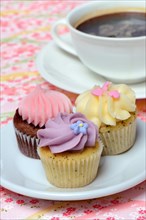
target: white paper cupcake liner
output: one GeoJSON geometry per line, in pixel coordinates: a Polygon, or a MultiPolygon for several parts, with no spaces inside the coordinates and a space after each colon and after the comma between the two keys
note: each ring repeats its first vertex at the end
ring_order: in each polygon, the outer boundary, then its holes
{"type": "Polygon", "coordinates": [[[22,154],[23,154],[28,157],[36,159],[40,159],[37,152],[38,142],[39,144],[39,139],[35,137],[31,137],[30,135],[25,134],[21,132],[17,129],[15,127],[15,132],[17,140],[18,146],[22,154]]]}
{"type": "MultiPolygon", "coordinates": [[[[79,155],[78,159],[68,159],[70,160],[65,159],[59,160],[53,157],[51,158],[43,157],[40,152],[40,156],[48,181],[52,184],[58,187],[65,188],[74,188],[81,187],[87,185],[93,181],[96,178],[100,160],[101,154],[103,149],[103,145],[101,142],[99,147],[98,150],[94,151],[96,152],[88,155],[85,154],[85,157],[80,157],[79,155]]],[[[39,153],[39,149],[38,147],[38,151],[39,153]]]]}
{"type": "Polygon", "coordinates": [[[136,135],[136,120],[135,120],[131,123],[129,123],[129,125],[122,128],[117,129],[110,132],[100,133],[101,140],[103,141],[104,146],[102,155],[114,155],[122,153],[130,149],[133,145],[135,141],[136,135]]]}

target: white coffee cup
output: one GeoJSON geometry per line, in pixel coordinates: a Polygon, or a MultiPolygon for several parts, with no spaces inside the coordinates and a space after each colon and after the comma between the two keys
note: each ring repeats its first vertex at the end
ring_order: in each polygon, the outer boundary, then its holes
{"type": "Polygon", "coordinates": [[[113,38],[98,36],[87,34],[76,29],[76,25],[82,20],[83,21],[89,18],[109,13],[120,12],[134,11],[139,12],[145,12],[145,1],[138,0],[140,1],[96,1],[87,3],[80,6],[74,9],[69,13],[65,19],[60,20],[53,25],[52,31],[52,35],[57,45],[63,49],[71,54],[79,57],[83,64],[96,73],[104,77],[108,80],[115,82],[122,83],[138,83],[144,81],[146,78],[146,36],[134,37],[117,38],[113,38]],[[69,28],[73,46],[66,42],[62,38],[58,33],[58,27],[63,24],[69,28]]]}

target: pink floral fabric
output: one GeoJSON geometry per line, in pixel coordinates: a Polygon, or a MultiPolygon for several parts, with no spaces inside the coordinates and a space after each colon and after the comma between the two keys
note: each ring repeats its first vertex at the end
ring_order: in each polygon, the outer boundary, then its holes
{"type": "MultiPolygon", "coordinates": [[[[0,85],[1,89],[1,95],[0,99],[1,103],[1,125],[3,126],[12,120],[15,111],[18,105],[18,102],[38,84],[45,88],[49,88],[60,91],[68,95],[73,103],[76,97],[76,95],[56,87],[48,82],[45,81],[37,71],[35,64],[35,60],[36,56],[39,52],[48,42],[52,41],[50,30],[54,22],[63,17],[72,9],[80,4],[83,4],[87,1],[70,1],[66,0],[62,1],[41,0],[35,1],[31,0],[27,1],[3,0],[1,3],[1,81],[0,85]]],[[[70,220],[68,219],[79,220],[87,219],[96,220],[146,220],[145,187],[145,182],[144,182],[124,192],[102,198],[82,201],[71,201],[67,202],[36,199],[24,196],[13,192],[6,189],[1,186],[0,189],[0,200],[1,204],[0,209],[1,215],[0,213],[1,219],[37,219],[60,220],[70,220]]],[[[138,116],[141,120],[146,121],[146,99],[137,100],[138,116]]],[[[62,34],[67,31],[63,26],[60,32],[62,34]]]]}

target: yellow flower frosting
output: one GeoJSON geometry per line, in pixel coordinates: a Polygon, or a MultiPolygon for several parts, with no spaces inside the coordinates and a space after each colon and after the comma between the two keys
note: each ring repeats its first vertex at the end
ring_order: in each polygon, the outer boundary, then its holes
{"type": "Polygon", "coordinates": [[[99,127],[103,124],[114,126],[115,126],[117,121],[121,120],[125,120],[129,118],[131,115],[130,113],[135,111],[136,109],[135,100],[136,100],[134,91],[128,86],[124,84],[119,84],[115,85],[110,82],[105,82],[103,86],[102,87],[96,86],[94,87],[90,90],[86,91],[78,96],[75,102],[76,110],[78,112],[80,112],[84,114],[87,118],[93,122],[99,127]]]}

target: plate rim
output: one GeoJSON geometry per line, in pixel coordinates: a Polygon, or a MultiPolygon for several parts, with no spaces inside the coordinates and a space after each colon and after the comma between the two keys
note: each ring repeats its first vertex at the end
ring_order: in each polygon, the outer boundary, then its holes
{"type": "Polygon", "coordinates": [[[25,187],[11,183],[11,185],[7,180],[1,179],[1,185],[9,190],[10,190],[16,193],[22,194],[22,195],[35,198],[48,200],[71,201],[85,200],[99,198],[112,195],[118,193],[123,192],[145,181],[145,172],[143,171],[139,176],[135,177],[131,185],[128,180],[122,184],[118,184],[116,185],[119,187],[115,188],[111,193],[109,189],[113,188],[113,186],[107,187],[104,193],[102,192],[97,193],[98,190],[96,189],[90,191],[83,194],[84,195],[80,194],[79,196],[79,192],[71,192],[75,195],[73,196],[67,194],[64,194],[64,192],[58,194],[58,192],[54,194],[54,192],[52,193],[53,192],[46,193],[46,192],[29,189],[25,187]],[[124,189],[122,188],[121,187],[121,185],[125,188],[124,189]],[[129,184],[126,183],[128,182],[129,184]],[[15,188],[17,187],[18,189],[15,188]],[[92,196],[91,194],[92,191],[92,196]],[[61,197],[63,198],[60,198],[61,197]]]}
{"type": "MultiPolygon", "coordinates": [[[[55,70],[53,70],[51,66],[49,71],[46,71],[46,70],[43,64],[44,58],[45,53],[47,52],[49,47],[52,45],[53,45],[59,49],[60,51],[61,49],[55,44],[56,43],[52,40],[41,49],[36,56],[35,63],[37,69],[40,75],[48,82],[49,82],[57,87],[61,88],[62,89],[76,94],[80,94],[81,92],[77,89],[73,87],[74,88],[70,88],[67,84],[64,84],[60,83],[58,79],[55,78],[57,77],[53,77],[53,71],[57,71],[55,70]]],[[[136,97],[136,99],[141,99],[146,98],[146,93],[142,91],[138,92],[135,91],[136,97]]],[[[135,85],[139,85],[139,87],[141,83],[136,83],[138,84],[129,84],[129,86],[135,85]]],[[[99,76],[99,77],[103,79],[103,82],[107,81],[101,76],[99,76]]],[[[61,36],[63,37],[67,37],[68,34],[65,34],[61,36]]],[[[144,90],[146,87],[145,86],[144,84],[144,90]]],[[[146,81],[143,82],[146,83],[146,81]]],[[[98,73],[97,75],[98,77],[98,73]]]]}
{"type": "MultiPolygon", "coordinates": [[[[48,192],[40,190],[34,190],[23,186],[19,184],[15,184],[14,182],[11,182],[6,179],[1,175],[1,185],[6,188],[16,193],[22,194],[22,195],[36,198],[40,199],[51,200],[70,201],[84,200],[98,198],[111,195],[122,192],[133,187],[138,184],[144,181],[145,181],[146,172],[144,169],[143,172],[139,173],[140,174],[136,176],[129,180],[123,181],[125,182],[120,182],[117,184],[108,186],[101,190],[101,188],[93,189],[90,190],[90,189],[84,192],[79,193],[79,191],[75,192],[69,192],[68,194],[64,194],[64,191],[60,192],[56,191],[55,193],[54,191],[52,192],[50,191],[48,192]],[[104,193],[103,191],[104,189],[104,193]]],[[[3,130],[9,127],[9,130],[12,126],[12,121],[6,125],[2,127],[1,132],[2,134],[3,130]]],[[[145,124],[146,123],[139,119],[138,120],[145,124]]],[[[1,157],[1,162],[2,160],[2,155],[1,157]]]]}

